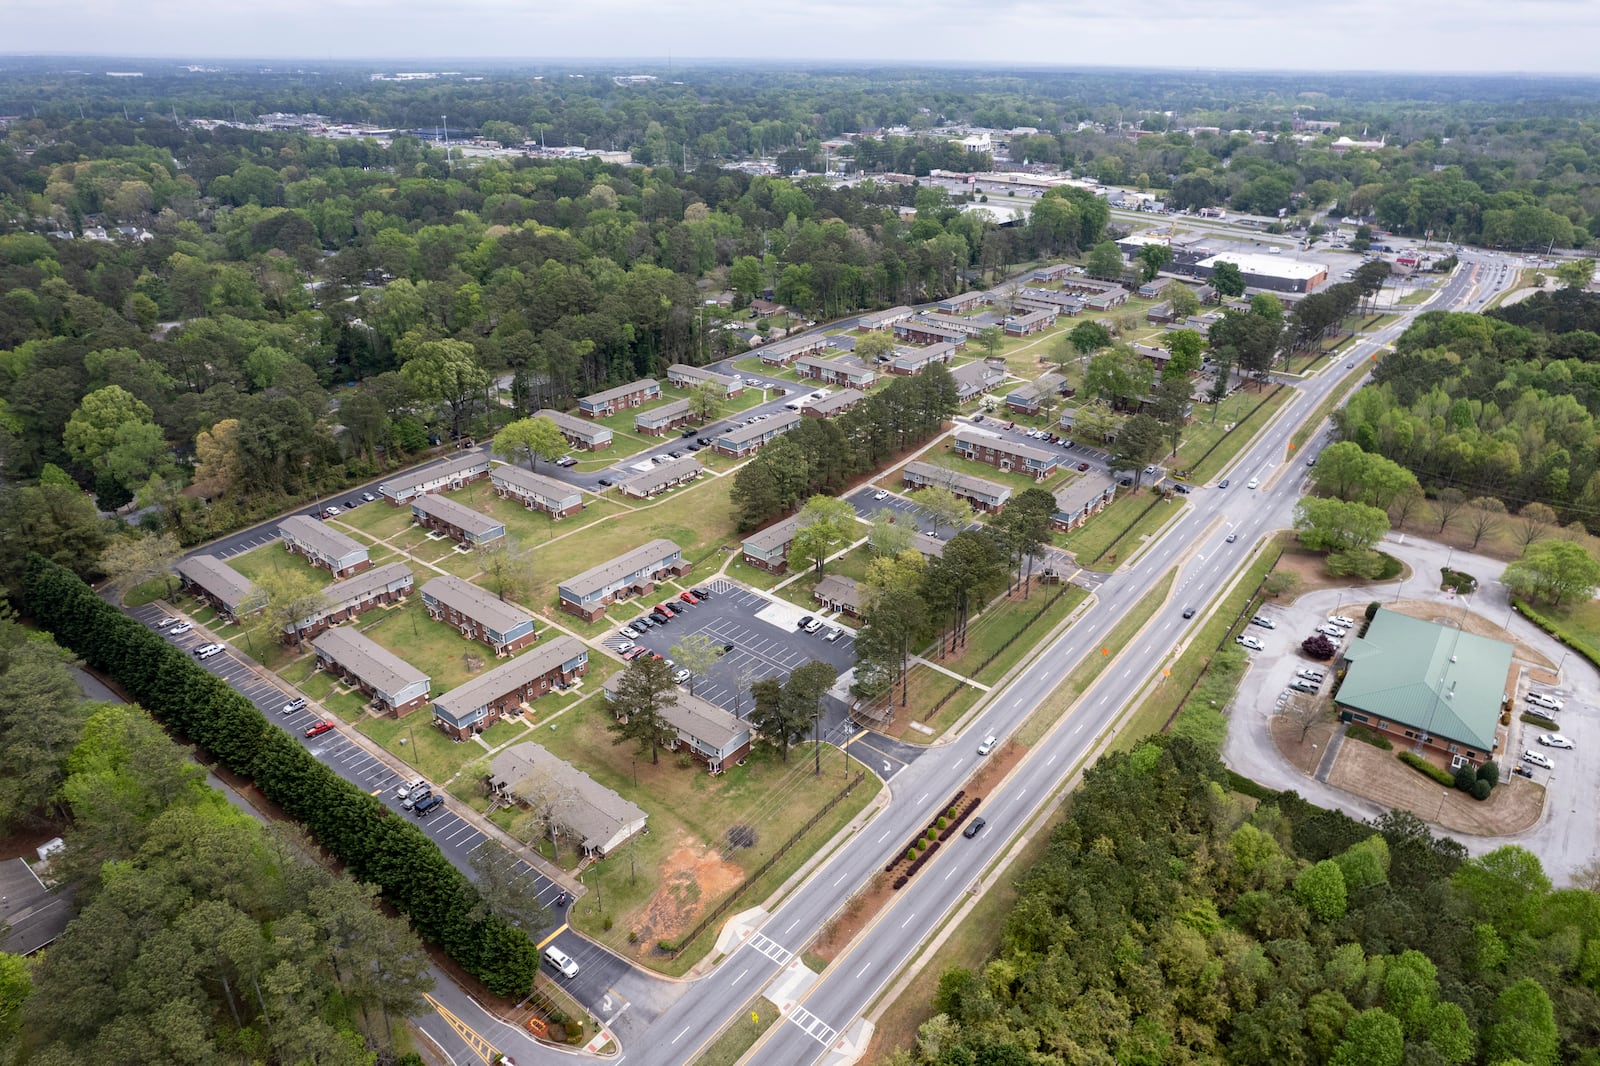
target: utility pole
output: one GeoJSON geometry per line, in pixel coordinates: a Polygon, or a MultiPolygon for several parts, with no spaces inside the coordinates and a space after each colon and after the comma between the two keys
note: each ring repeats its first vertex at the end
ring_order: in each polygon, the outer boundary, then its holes
{"type": "Polygon", "coordinates": [[[815,765],[814,774],[820,778],[820,758],[821,736],[820,730],[821,714],[820,701],[814,707],[814,747],[815,765]]]}
{"type": "Polygon", "coordinates": [[[450,148],[448,138],[448,131],[447,116],[441,115],[441,132],[445,150],[447,165],[447,173],[453,173],[453,168],[450,156],[450,148]]]}

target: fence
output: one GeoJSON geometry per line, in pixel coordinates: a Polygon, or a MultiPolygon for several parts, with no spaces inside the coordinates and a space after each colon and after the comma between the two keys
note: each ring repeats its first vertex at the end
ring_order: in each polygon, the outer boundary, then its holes
{"type": "Polygon", "coordinates": [[[1262,600],[1266,581],[1276,567],[1283,553],[1281,546],[1278,554],[1262,579],[1257,588],[1245,602],[1234,619],[1224,631],[1217,645],[1207,657],[1204,664],[1162,727],[1161,732],[1168,732],[1199,684],[1204,680],[1210,669],[1212,657],[1225,647],[1230,636],[1234,631],[1247,617],[1255,613],[1257,603],[1262,600]]]}
{"type": "Polygon", "coordinates": [[[672,945],[663,944],[658,945],[674,959],[707,929],[720,920],[743,895],[747,890],[769,872],[776,863],[789,851],[836,806],[841,802],[864,780],[865,773],[859,773],[849,782],[754,871],[747,875],[732,892],[708,912],[694,928],[672,945]]]}

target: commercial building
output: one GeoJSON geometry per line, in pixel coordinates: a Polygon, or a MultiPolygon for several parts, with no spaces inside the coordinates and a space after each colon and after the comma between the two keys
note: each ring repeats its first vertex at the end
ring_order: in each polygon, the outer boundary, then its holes
{"type": "Polygon", "coordinates": [[[505,528],[503,523],[442,496],[423,496],[412,499],[412,513],[414,521],[425,528],[441,533],[462,544],[476,547],[486,545],[505,537],[505,528]]]}
{"type": "Polygon", "coordinates": [[[965,403],[999,386],[1006,377],[1004,369],[980,361],[956,367],[951,373],[956,385],[958,402],[965,403]]]}
{"type": "Polygon", "coordinates": [[[1327,281],[1327,265],[1319,263],[1299,261],[1286,256],[1223,252],[1198,261],[1192,268],[1198,277],[1211,278],[1218,263],[1230,263],[1238,268],[1247,286],[1262,289],[1286,292],[1309,293],[1327,281]]]}
{"type": "Polygon", "coordinates": [[[489,475],[490,459],[481,452],[468,452],[422,468],[395,475],[381,482],[377,492],[390,503],[397,506],[423,495],[459,489],[469,483],[489,475]]]}
{"type": "Polygon", "coordinates": [[[800,378],[820,381],[825,384],[851,387],[861,390],[870,389],[876,382],[878,373],[849,354],[830,358],[815,356],[803,356],[795,361],[795,371],[800,378]]]}
{"type": "Polygon", "coordinates": [[[464,683],[433,700],[435,723],[442,731],[456,739],[465,739],[494,725],[502,717],[554,689],[565,688],[587,672],[588,647],[574,637],[562,634],[464,683]]]}
{"type": "Polygon", "coordinates": [[[550,419],[570,445],[579,449],[593,451],[610,447],[614,440],[613,431],[608,427],[590,422],[564,413],[551,410],[538,411],[538,416],[550,419]]]}
{"type": "Polygon", "coordinates": [[[422,599],[431,618],[456,627],[465,638],[486,643],[500,658],[514,653],[537,641],[533,617],[518,607],[461,578],[446,574],[431,579],[421,587],[422,599]]]}
{"type": "Polygon", "coordinates": [[[626,495],[637,498],[649,498],[675,486],[693,481],[704,471],[702,466],[694,457],[687,456],[657,465],[619,481],[617,487],[626,495]]]}
{"type": "Polygon", "coordinates": [[[286,549],[302,556],[314,565],[329,570],[336,578],[345,578],[371,566],[368,547],[306,515],[293,515],[279,524],[278,531],[286,549]]]}
{"type": "Polygon", "coordinates": [[[348,579],[330,584],[323,589],[325,607],[297,624],[284,627],[284,638],[302,640],[313,637],[334,625],[360,615],[373,608],[401,600],[412,591],[414,583],[412,572],[404,563],[395,562],[368,569],[348,579]]]}
{"type": "Polygon", "coordinates": [[[978,510],[987,513],[998,513],[1009,500],[1012,490],[1008,486],[925,462],[914,461],[907,464],[901,474],[907,490],[935,487],[945,488],[978,510]]]}
{"type": "Polygon", "coordinates": [[[681,399],[641,411],[635,415],[635,428],[638,432],[655,436],[661,436],[691,422],[694,417],[689,399],[681,399]]]}
{"type": "Polygon", "coordinates": [[[266,596],[254,587],[250,580],[215,556],[207,553],[188,557],[179,562],[176,568],[182,588],[198,596],[233,622],[263,609],[266,605],[266,596]]]}
{"type": "MultiPolygon", "coordinates": [[[[752,746],[752,734],[749,726],[724,709],[681,689],[676,695],[676,702],[663,710],[661,716],[674,731],[668,746],[671,751],[684,751],[714,774],[719,773],[745,756],[752,746]]],[[[616,702],[618,687],[622,674],[608,678],[604,685],[605,699],[612,704],[616,702]]]]}
{"type": "Polygon", "coordinates": [[[838,611],[853,617],[860,617],[862,608],[859,585],[855,579],[846,576],[830,574],[823,577],[816,586],[812,595],[824,609],[838,611]]]}
{"type": "Polygon", "coordinates": [[[1421,750],[1434,761],[1455,768],[1465,764],[1480,765],[1501,749],[1499,718],[1515,684],[1511,644],[1379,608],[1363,637],[1352,640],[1343,657],[1344,676],[1334,701],[1343,721],[1358,723],[1392,738],[1399,746],[1421,750]]]}
{"type": "Polygon", "coordinates": [[[787,569],[787,554],[798,527],[798,514],[781,520],[745,537],[742,543],[743,558],[746,563],[772,573],[781,573],[787,569]]]}
{"type": "Polygon", "coordinates": [[[581,398],[577,401],[579,414],[584,417],[595,419],[608,416],[622,410],[640,407],[661,397],[661,390],[658,380],[646,378],[598,392],[581,398]]]}
{"type": "Polygon", "coordinates": [[[582,509],[582,494],[578,489],[563,482],[511,465],[498,465],[491,471],[491,480],[498,496],[523,503],[528,509],[540,511],[557,519],[579,513],[582,509]]]}
{"type": "Polygon", "coordinates": [[[823,418],[832,417],[852,409],[865,399],[865,394],[855,388],[844,388],[818,399],[808,399],[802,404],[801,414],[806,417],[823,418]]]}
{"type": "Polygon", "coordinates": [[[936,363],[949,364],[958,350],[955,344],[945,342],[921,347],[897,347],[888,358],[887,369],[889,373],[905,376],[913,376],[919,374],[929,366],[936,363]]]}
{"type": "Polygon", "coordinates": [[[768,442],[790,431],[799,424],[801,417],[797,412],[783,411],[744,426],[732,426],[713,439],[713,447],[719,454],[735,457],[743,457],[753,454],[768,442]]]}
{"type": "Polygon", "coordinates": [[[681,549],[670,540],[656,539],[607,562],[591,568],[561,583],[558,592],[562,609],[590,621],[600,618],[611,603],[637,595],[646,595],[653,591],[658,581],[687,574],[693,565],[683,558],[681,549]]]}
{"type": "Polygon", "coordinates": [[[965,458],[993,466],[1000,470],[1024,473],[1041,481],[1053,474],[1061,463],[1061,456],[1057,453],[1021,444],[997,436],[966,428],[957,429],[953,446],[955,453],[965,458]]]}
{"type": "Polygon", "coordinates": [[[647,816],[643,810],[537,744],[524,741],[494,755],[490,762],[490,784],[494,792],[541,812],[548,811],[558,836],[576,840],[586,856],[600,858],[646,828],[647,816]]]}
{"type": "Polygon", "coordinates": [[[431,678],[351,627],[338,627],[325,631],[313,641],[318,669],[337,675],[366,694],[380,711],[399,717],[408,714],[427,703],[431,685],[431,678]]]}
{"type": "Polygon", "coordinates": [[[669,366],[668,375],[669,384],[682,389],[693,390],[705,384],[715,384],[721,387],[726,398],[733,398],[741,394],[745,386],[743,377],[726,375],[680,363],[669,366]]]}

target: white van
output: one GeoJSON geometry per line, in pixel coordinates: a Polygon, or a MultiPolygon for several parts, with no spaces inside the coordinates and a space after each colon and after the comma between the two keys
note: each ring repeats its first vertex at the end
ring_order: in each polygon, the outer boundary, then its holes
{"type": "Polygon", "coordinates": [[[552,946],[545,949],[544,954],[544,959],[564,976],[568,978],[575,978],[579,972],[579,967],[576,961],[558,948],[552,946]]]}

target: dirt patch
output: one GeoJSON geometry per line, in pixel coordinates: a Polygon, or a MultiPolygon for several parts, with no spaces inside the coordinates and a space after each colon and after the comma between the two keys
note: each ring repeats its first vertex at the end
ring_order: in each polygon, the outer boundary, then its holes
{"type": "MultiPolygon", "coordinates": [[[[850,897],[841,911],[826,924],[807,952],[826,962],[830,962],[845,950],[861,932],[869,926],[880,911],[894,897],[893,878],[880,870],[864,889],[850,897]]],[[[1011,770],[1029,750],[1027,746],[1008,741],[993,752],[973,775],[961,786],[969,796],[983,796],[1011,770]]],[[[971,817],[982,816],[984,807],[980,804],[971,817]]],[[[936,808],[929,811],[930,822],[940,813],[936,808]]],[[[953,835],[942,847],[961,838],[953,835]]],[[[884,860],[890,857],[885,851],[884,860]]]]}
{"type": "Polygon", "coordinates": [[[1513,644],[1515,658],[1535,667],[1553,671],[1555,666],[1550,659],[1519,640],[1501,625],[1479,615],[1464,611],[1456,604],[1424,600],[1402,600],[1384,605],[1386,609],[1427,621],[1461,627],[1465,632],[1513,644]]]}
{"type": "Polygon", "coordinates": [[[1314,775],[1331,739],[1339,727],[1337,720],[1320,721],[1313,725],[1301,741],[1301,725],[1284,715],[1275,715],[1270,719],[1269,726],[1272,739],[1279,752],[1306,776],[1314,775]]]}
{"type": "Polygon", "coordinates": [[[1545,787],[1508,773],[1486,801],[1478,801],[1457,789],[1444,787],[1400,762],[1396,755],[1357,741],[1343,744],[1329,775],[1328,783],[1389,808],[1409,810],[1421,818],[1453,832],[1475,835],[1502,836],[1524,831],[1539,822],[1546,796],[1545,787]]]}
{"type": "MultiPolygon", "coordinates": [[[[1300,595],[1325,589],[1360,589],[1367,586],[1382,585],[1410,580],[1414,575],[1413,569],[1402,561],[1402,571],[1397,577],[1381,580],[1369,580],[1350,577],[1335,577],[1327,574],[1325,568],[1326,554],[1318,552],[1310,552],[1297,548],[1291,543],[1285,547],[1275,569],[1295,573],[1301,581],[1294,596],[1282,602],[1291,602],[1300,595]]],[[[1351,599],[1359,599],[1359,593],[1351,599]]]]}
{"type": "Polygon", "coordinates": [[[744,879],[743,871],[716,851],[699,844],[686,835],[681,835],[677,845],[665,858],[661,871],[662,885],[646,904],[638,925],[640,945],[650,946],[661,940],[674,941],[694,927],[705,911],[708,901],[716,901],[729,893],[744,879]]]}

